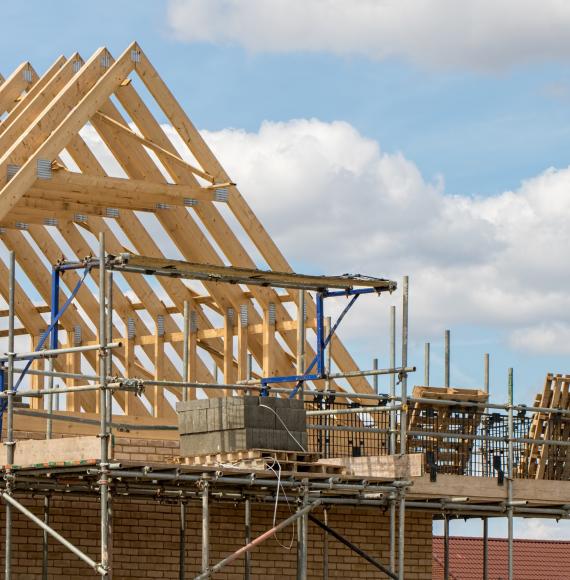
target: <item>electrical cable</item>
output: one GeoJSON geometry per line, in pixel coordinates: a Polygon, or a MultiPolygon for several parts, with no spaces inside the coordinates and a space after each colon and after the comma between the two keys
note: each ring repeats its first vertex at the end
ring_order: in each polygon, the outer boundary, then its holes
{"type": "Polygon", "coordinates": [[[295,442],[303,452],[306,452],[306,450],[302,445],[295,437],[291,432],[285,423],[275,410],[268,406],[260,403],[259,407],[267,409],[273,413],[281,423],[289,435],[295,442]]]}

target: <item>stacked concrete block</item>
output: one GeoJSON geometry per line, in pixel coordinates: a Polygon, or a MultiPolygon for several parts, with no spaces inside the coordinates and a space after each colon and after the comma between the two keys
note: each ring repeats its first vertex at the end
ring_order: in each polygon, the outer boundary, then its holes
{"type": "Polygon", "coordinates": [[[300,451],[307,448],[306,415],[302,401],[269,397],[244,396],[179,402],[177,408],[179,421],[180,451],[182,456],[191,456],[216,453],[224,453],[254,449],[268,449],[294,451],[300,451]]]}

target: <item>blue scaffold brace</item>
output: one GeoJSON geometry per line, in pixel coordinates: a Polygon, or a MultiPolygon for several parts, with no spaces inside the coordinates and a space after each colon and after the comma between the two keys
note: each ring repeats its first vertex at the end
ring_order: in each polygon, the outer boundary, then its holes
{"type": "MultiPolygon", "coordinates": [[[[75,297],[80,288],[84,282],[92,267],[88,265],[66,301],[63,305],[52,318],[50,325],[42,335],[34,352],[40,351],[43,347],[47,339],[55,330],[60,319],[75,297]]],[[[13,389],[16,393],[27,372],[35,359],[29,359],[13,389]]],[[[1,437],[3,422],[3,415],[7,405],[7,400],[4,398],[0,404],[0,437],[1,437]]],[[[3,392],[5,389],[5,370],[3,367],[0,371],[0,387],[3,392]]],[[[57,300],[57,293],[52,297],[52,301],[57,300]]],[[[60,276],[57,271],[55,275],[60,276]]]]}

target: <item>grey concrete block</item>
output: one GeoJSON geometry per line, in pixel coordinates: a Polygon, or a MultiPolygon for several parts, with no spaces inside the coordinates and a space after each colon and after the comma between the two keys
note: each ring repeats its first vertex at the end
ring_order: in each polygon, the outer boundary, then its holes
{"type": "Polygon", "coordinates": [[[180,439],[180,446],[181,454],[188,456],[230,452],[248,449],[247,440],[247,431],[243,429],[232,430],[184,435],[180,439]]]}
{"type": "Polygon", "coordinates": [[[304,401],[296,398],[294,399],[289,399],[289,405],[291,409],[300,410],[304,410],[305,406],[304,401]]]}
{"type": "Polygon", "coordinates": [[[209,408],[211,400],[209,399],[195,399],[197,400],[185,401],[180,401],[176,403],[176,411],[179,412],[192,411],[192,410],[209,408]]]}
{"type": "Polygon", "coordinates": [[[181,434],[207,432],[208,430],[208,420],[207,415],[208,409],[197,409],[192,411],[185,411],[178,414],[179,424],[179,431],[181,434]]]}
{"type": "Polygon", "coordinates": [[[222,429],[236,429],[245,428],[248,426],[247,417],[247,407],[235,405],[226,407],[223,411],[222,420],[222,429]]]}
{"type": "Polygon", "coordinates": [[[276,429],[280,430],[284,430],[285,426],[292,431],[304,431],[306,427],[306,413],[304,410],[290,409],[282,409],[277,411],[281,421],[276,420],[276,429]]]}
{"type": "Polygon", "coordinates": [[[252,427],[264,429],[275,429],[276,418],[272,407],[268,406],[266,408],[264,401],[257,405],[250,405],[245,407],[245,425],[248,427],[252,427]]]}

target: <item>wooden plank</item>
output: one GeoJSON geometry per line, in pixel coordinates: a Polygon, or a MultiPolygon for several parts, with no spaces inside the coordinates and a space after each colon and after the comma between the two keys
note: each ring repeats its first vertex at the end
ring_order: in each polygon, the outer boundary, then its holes
{"type": "MultiPolygon", "coordinates": [[[[122,212],[120,218],[116,220],[130,239],[135,241],[135,247],[141,244],[141,250],[145,252],[150,248],[158,252],[158,247],[139,221],[131,212],[122,212]]],[[[85,170],[99,176],[105,176],[105,172],[97,160],[79,136],[72,140],[68,149],[74,160],[78,164],[82,171],[85,170]]],[[[189,300],[191,307],[195,306],[192,297],[180,280],[165,280],[160,283],[166,288],[174,302],[181,308],[184,300],[189,300]]],[[[205,382],[212,382],[212,376],[199,357],[197,363],[198,379],[205,382]]],[[[95,224],[95,228],[100,227],[107,232],[108,240],[113,243],[113,247],[120,247],[112,232],[104,222],[100,221],[95,224]]],[[[206,326],[210,324],[207,318],[203,316],[201,309],[197,309],[199,324],[206,326]]],[[[163,306],[157,312],[152,304],[145,300],[145,306],[151,310],[151,314],[155,315],[164,312],[163,306]]],[[[75,244],[85,244],[84,240],[78,235],[74,226],[69,226],[75,234],[75,244]]],[[[134,289],[140,299],[139,282],[135,279],[130,279],[135,285],[134,289]]],[[[138,328],[139,320],[136,316],[137,334],[145,334],[144,330],[138,328]]],[[[166,325],[168,331],[171,323],[168,319],[166,325]]],[[[219,391],[213,394],[219,396],[219,391]]],[[[139,366],[138,373],[142,371],[139,366]]],[[[128,308],[132,311],[130,304],[128,308]]],[[[90,253],[88,251],[82,255],[90,253]]]]}
{"type": "MultiPolygon", "coordinates": [[[[69,353],[66,355],[67,363],[67,368],[69,373],[77,374],[81,374],[81,353],[69,353]]],[[[66,409],[72,411],[77,412],[81,411],[81,400],[76,393],[68,393],[66,396],[66,409]]],[[[67,332],[69,346],[81,346],[81,341],[76,341],[75,331],[67,332]]],[[[71,387],[78,386],[86,382],[75,379],[66,379],[65,383],[67,387],[71,387]]],[[[95,396],[97,396],[98,392],[95,392],[95,396]]]]}
{"type": "Polygon", "coordinates": [[[263,329],[263,377],[269,377],[276,376],[278,372],[275,365],[275,352],[276,348],[275,335],[275,322],[274,313],[269,309],[264,310],[263,329]]]}
{"type": "MultiPolygon", "coordinates": [[[[224,332],[223,336],[224,342],[224,367],[223,365],[224,381],[227,384],[231,384],[235,382],[234,369],[234,333],[235,311],[232,309],[227,309],[224,318],[224,332]]],[[[224,390],[224,396],[231,396],[231,390],[224,390]]]]}
{"type": "Polygon", "coordinates": [[[150,149],[162,159],[166,157],[169,161],[173,161],[189,169],[192,173],[209,181],[214,184],[215,182],[214,178],[209,174],[193,166],[182,159],[177,155],[168,150],[163,148],[150,140],[136,133],[125,125],[117,121],[111,117],[98,111],[97,116],[102,120],[129,137],[129,138],[133,139],[147,148],[150,149]]]}
{"type": "Polygon", "coordinates": [[[5,154],[0,161],[0,174],[6,174],[8,163],[23,163],[22,167],[0,192],[0,219],[4,218],[36,180],[36,164],[38,159],[54,159],[66,145],[74,134],[78,132],[123,81],[135,66],[131,56],[132,51],[139,50],[135,42],[101,75],[100,80],[76,103],[79,80],[89,63],[74,77],[75,82],[69,83],[53,104],[37,121],[37,125],[41,125],[42,121],[49,121],[49,114],[54,112],[54,107],[61,108],[72,106],[71,110],[56,128],[52,127],[51,135],[32,154],[28,143],[28,134],[24,133],[5,154]]]}
{"type": "Polygon", "coordinates": [[[217,197],[216,190],[209,187],[202,187],[194,185],[186,185],[170,184],[162,182],[154,183],[142,180],[87,175],[65,170],[57,170],[52,174],[52,178],[48,180],[36,180],[27,194],[30,198],[42,198],[52,201],[57,200],[81,203],[95,203],[99,205],[110,207],[125,207],[131,209],[148,208],[153,209],[157,202],[168,205],[177,206],[183,206],[188,204],[188,200],[216,202],[217,197]]]}
{"type": "Polygon", "coordinates": [[[18,102],[18,98],[22,92],[30,88],[37,80],[38,76],[30,63],[27,61],[19,65],[13,72],[0,86],[0,114],[4,113],[8,113],[14,109],[18,102]]]}
{"type": "MultiPolygon", "coordinates": [[[[44,388],[44,377],[37,375],[31,375],[31,388],[35,390],[39,390],[44,388]]],[[[43,399],[36,397],[29,398],[30,404],[30,408],[36,410],[43,406],[43,399]]],[[[41,359],[38,359],[32,362],[32,370],[44,370],[45,366],[45,361],[41,359]]],[[[31,351],[35,351],[38,346],[42,336],[31,336],[31,351]]]]}
{"type": "MultiPolygon", "coordinates": [[[[232,181],[189,119],[148,59],[144,60],[136,70],[146,86],[184,142],[202,167],[221,181],[232,181]]],[[[292,271],[283,255],[239,192],[236,188],[229,188],[234,194],[228,204],[234,215],[270,267],[277,271],[292,271]]],[[[224,228],[225,223],[215,208],[209,207],[201,217],[206,225],[217,225],[223,228],[217,235],[216,239],[219,244],[223,244],[224,251],[235,265],[247,266],[251,263],[241,243],[229,228],[224,228]]],[[[344,371],[355,371],[360,370],[339,339],[332,350],[332,356],[338,368],[344,371]]],[[[354,377],[347,379],[356,392],[373,392],[369,383],[364,377],[354,377]]],[[[129,104],[124,97],[129,87],[122,87],[117,96],[133,118],[133,114],[145,110],[131,111],[127,108],[129,104]]],[[[313,300],[307,300],[307,315],[315,317],[315,306],[313,300]]],[[[295,337],[285,337],[291,350],[295,349],[295,337]]],[[[309,348],[306,355],[309,361],[314,354],[309,348]]],[[[279,311],[278,316],[289,316],[286,312],[279,311]]],[[[293,296],[293,301],[297,303],[297,296],[293,296]]],[[[154,135],[153,141],[160,142],[154,135]]],[[[159,142],[165,148],[165,143],[159,142]]]]}
{"type": "MultiPolygon", "coordinates": [[[[204,234],[187,212],[173,215],[173,211],[158,215],[160,221],[181,253],[188,259],[194,259],[206,263],[222,263],[220,259],[204,234]]],[[[130,177],[138,179],[149,179],[155,182],[164,178],[145,150],[140,146],[138,152],[131,143],[128,147],[122,143],[122,135],[111,132],[107,134],[109,127],[99,127],[94,119],[94,124],[104,140],[130,177]]],[[[205,286],[221,308],[238,308],[242,300],[240,288],[226,285],[222,288],[216,284],[206,283],[205,286]]],[[[262,358],[261,340],[251,340],[250,349],[260,362],[262,358]]],[[[290,361],[282,352],[278,351],[282,368],[291,367],[290,361]]],[[[138,126],[141,127],[140,119],[133,117],[138,126]]],[[[121,92],[126,90],[130,87],[121,87],[121,92]]],[[[116,116],[118,112],[109,111],[116,116]]],[[[256,321],[260,319],[255,312],[256,321]]],[[[219,397],[220,391],[215,392],[219,397]]]]}
{"type": "Polygon", "coordinates": [[[254,285],[297,288],[301,286],[314,290],[323,290],[329,288],[347,290],[358,287],[374,288],[380,290],[391,288],[394,283],[388,280],[380,279],[371,279],[358,276],[315,276],[285,272],[280,272],[233,266],[198,263],[130,254],[124,254],[117,262],[116,268],[121,270],[121,264],[147,272],[171,272],[190,279],[204,279],[213,281],[254,285]]]}
{"type": "MultiPolygon", "coordinates": [[[[23,98],[19,99],[7,118],[0,123],[0,151],[5,150],[5,143],[9,143],[16,137],[10,136],[5,141],[4,136],[7,129],[15,124],[18,120],[22,119],[26,116],[33,101],[37,98],[65,64],[67,59],[63,56],[59,56],[45,73],[34,83],[29,87],[23,98]]],[[[32,118],[36,115],[32,114],[32,118]]]]}
{"type": "Polygon", "coordinates": [[[371,477],[378,478],[385,478],[389,480],[398,479],[407,479],[411,477],[420,477],[424,475],[425,454],[420,453],[415,454],[397,455],[370,456],[366,457],[349,457],[320,459],[318,462],[324,465],[335,465],[345,467],[351,475],[367,478],[371,477]]]}
{"type": "MultiPolygon", "coordinates": [[[[224,263],[218,256],[209,241],[194,223],[189,214],[181,214],[174,218],[168,215],[160,215],[161,223],[170,234],[187,260],[195,260],[203,263],[220,264],[224,263]],[[183,231],[191,238],[196,240],[195,245],[184,244],[185,240],[181,237],[173,234],[178,231],[183,231]]],[[[256,267],[238,238],[227,225],[219,212],[210,204],[201,204],[195,208],[200,219],[207,227],[232,263],[243,267],[256,267]]],[[[120,87],[117,93],[118,99],[141,131],[164,148],[174,150],[172,144],[161,127],[153,117],[147,107],[131,86],[120,87]]],[[[263,309],[272,300],[281,305],[274,290],[255,287],[250,294],[263,309]]],[[[163,163],[173,179],[178,183],[195,183],[194,176],[182,168],[163,163]]],[[[278,359],[277,364],[281,374],[293,374],[295,370],[290,359],[280,347],[276,350],[278,359]]],[[[224,295],[233,302],[233,307],[238,309],[244,298],[236,296],[237,288],[224,288],[224,295]]],[[[262,360],[262,344],[257,341],[250,341],[250,351],[260,364],[262,360]]],[[[291,333],[286,333],[282,336],[290,349],[295,349],[296,337],[291,333]]],[[[291,318],[284,308],[278,307],[277,312],[277,320],[286,320],[291,318]]],[[[219,290],[210,284],[206,289],[220,302],[219,290]]],[[[156,172],[156,168],[143,150],[142,155],[146,159],[145,168],[150,162],[149,169],[156,172]]],[[[254,324],[260,321],[256,312],[252,310],[250,323],[254,324]]],[[[312,349],[308,348],[307,353],[309,359],[313,354],[312,349]]],[[[148,173],[145,178],[151,178],[148,173]]]]}

